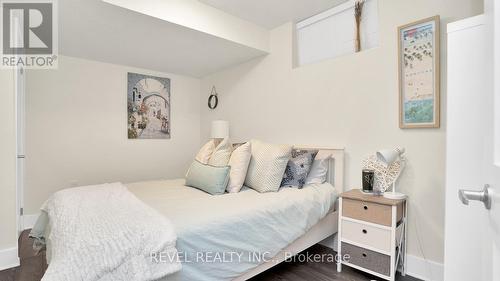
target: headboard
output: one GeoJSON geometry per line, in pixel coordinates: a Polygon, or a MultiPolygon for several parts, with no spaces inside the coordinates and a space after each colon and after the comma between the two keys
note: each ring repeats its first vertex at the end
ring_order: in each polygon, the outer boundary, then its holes
{"type": "Polygon", "coordinates": [[[338,192],[343,192],[345,187],[344,184],[344,148],[321,147],[306,145],[294,145],[294,149],[305,149],[312,150],[310,149],[326,151],[331,152],[332,156],[329,162],[329,166],[327,176],[327,181],[331,184],[336,188],[338,192]]]}

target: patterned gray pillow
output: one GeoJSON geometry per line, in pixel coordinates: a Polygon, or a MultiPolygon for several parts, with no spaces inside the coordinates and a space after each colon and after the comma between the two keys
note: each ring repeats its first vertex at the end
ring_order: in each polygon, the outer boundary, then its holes
{"type": "Polygon", "coordinates": [[[295,187],[302,188],[304,185],[308,174],[312,166],[314,159],[318,152],[318,150],[302,150],[292,149],[292,158],[288,161],[281,185],[281,187],[295,187]]]}

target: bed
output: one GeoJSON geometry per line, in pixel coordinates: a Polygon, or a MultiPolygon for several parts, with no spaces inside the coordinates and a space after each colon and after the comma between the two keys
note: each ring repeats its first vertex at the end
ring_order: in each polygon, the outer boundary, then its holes
{"type": "MultiPolygon", "coordinates": [[[[332,153],[326,183],[309,185],[301,189],[291,188],[282,188],[279,192],[269,193],[260,193],[245,187],[238,193],[215,196],[185,185],[183,179],[141,182],[126,184],[126,188],[140,200],[170,220],[177,236],[176,246],[182,266],[181,270],[168,276],[162,280],[246,280],[262,272],[336,233],[338,225],[338,214],[335,208],[338,195],[343,191],[343,176],[344,154],[343,149],[338,149],[319,147],[298,146],[294,148],[302,148],[327,150],[332,153]]],[[[47,246],[49,254],[51,244],[48,240],[47,246]]]]}

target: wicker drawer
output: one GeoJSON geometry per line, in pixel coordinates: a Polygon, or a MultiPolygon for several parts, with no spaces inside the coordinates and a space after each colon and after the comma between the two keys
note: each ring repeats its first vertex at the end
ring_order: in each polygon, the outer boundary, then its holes
{"type": "Polygon", "coordinates": [[[351,221],[343,219],[342,223],[341,234],[342,238],[353,242],[371,247],[384,252],[390,252],[391,248],[391,231],[388,229],[383,229],[361,223],[351,221]]]}
{"type": "Polygon", "coordinates": [[[389,276],[390,272],[390,256],[379,253],[359,247],[346,243],[342,243],[342,256],[349,255],[348,263],[356,265],[367,269],[384,275],[389,276]]]}
{"type": "MultiPolygon", "coordinates": [[[[346,217],[382,225],[388,226],[392,226],[392,206],[356,200],[351,199],[343,198],[342,205],[342,215],[346,217]]],[[[402,204],[397,206],[397,221],[401,220],[402,214],[402,204]]]]}

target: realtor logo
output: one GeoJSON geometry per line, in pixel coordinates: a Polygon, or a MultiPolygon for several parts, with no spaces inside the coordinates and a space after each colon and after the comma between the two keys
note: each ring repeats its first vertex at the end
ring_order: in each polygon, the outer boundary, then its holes
{"type": "Polygon", "coordinates": [[[0,0],[1,6],[1,29],[2,33],[1,40],[2,44],[1,48],[2,52],[1,63],[1,68],[13,68],[17,67],[30,68],[57,68],[57,12],[55,0],[0,0]]]}

